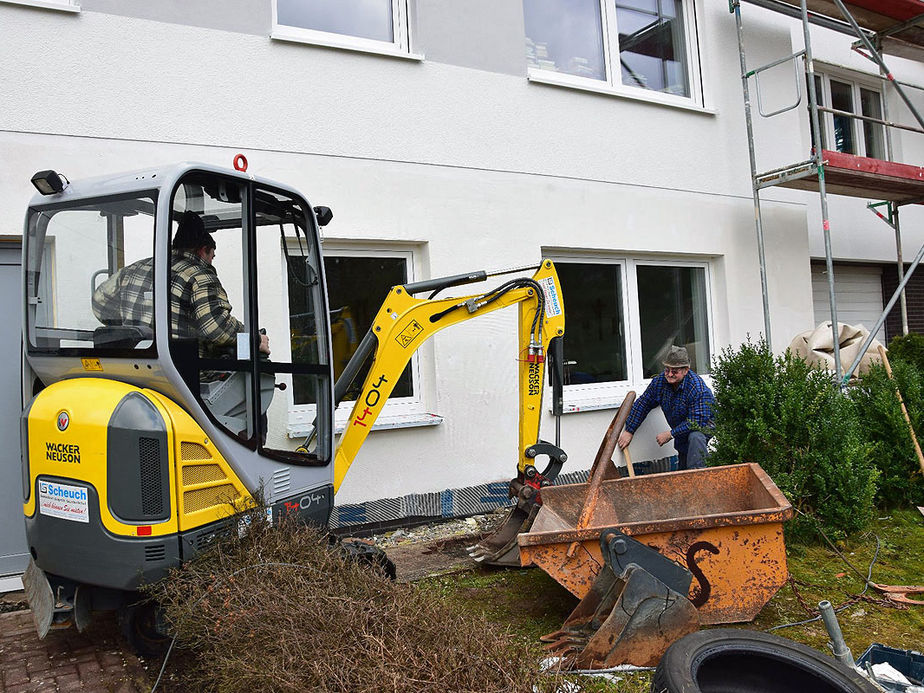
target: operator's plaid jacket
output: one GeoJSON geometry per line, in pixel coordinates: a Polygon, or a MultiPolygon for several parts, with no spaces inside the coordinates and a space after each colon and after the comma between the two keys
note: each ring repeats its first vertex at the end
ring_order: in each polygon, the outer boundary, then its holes
{"type": "Polygon", "coordinates": [[[659,405],[670,427],[675,449],[679,452],[686,452],[688,445],[688,438],[691,430],[709,429],[713,423],[712,406],[714,402],[714,396],[711,390],[701,377],[692,371],[688,371],[676,390],[668,383],[663,373],[654,377],[645,391],[635,402],[626,421],[625,430],[631,433],[635,432],[652,409],[659,405]]]}
{"type": "MultiPolygon", "coordinates": [[[[171,307],[171,336],[175,338],[198,338],[200,357],[218,357],[224,355],[235,345],[237,333],[246,331],[244,325],[232,316],[230,303],[214,268],[191,251],[173,252],[170,287],[171,307]]],[[[92,306],[95,316],[105,324],[143,325],[153,328],[153,258],[145,258],[125,267],[101,285],[92,295],[92,306]]]]}
{"type": "Polygon", "coordinates": [[[192,251],[173,252],[170,287],[171,305],[171,335],[175,338],[197,338],[199,342],[199,352],[201,357],[216,357],[226,354],[229,347],[235,346],[237,333],[246,331],[246,327],[231,314],[232,308],[214,267],[205,262],[192,251]]]}
{"type": "Polygon", "coordinates": [[[93,313],[104,325],[135,325],[153,327],[153,258],[145,258],[125,267],[108,279],[94,291],[91,300],[93,313]]]}

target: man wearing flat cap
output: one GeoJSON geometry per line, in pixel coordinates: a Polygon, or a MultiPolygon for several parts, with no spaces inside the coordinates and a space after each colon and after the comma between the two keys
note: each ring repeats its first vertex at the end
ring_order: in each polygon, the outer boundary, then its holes
{"type": "Polygon", "coordinates": [[[629,445],[635,432],[645,419],[650,411],[659,405],[671,429],[656,435],[656,441],[662,446],[672,439],[679,458],[679,470],[705,467],[708,440],[712,436],[707,432],[712,425],[713,393],[700,376],[690,370],[690,360],[686,347],[672,346],[663,361],[664,371],[654,378],[641,396],[635,401],[627,419],[624,431],[619,435],[618,444],[622,450],[629,445]]]}

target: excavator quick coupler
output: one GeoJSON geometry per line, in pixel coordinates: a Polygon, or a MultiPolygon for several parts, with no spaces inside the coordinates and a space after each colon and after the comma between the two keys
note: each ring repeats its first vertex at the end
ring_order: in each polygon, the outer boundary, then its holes
{"type": "Polygon", "coordinates": [[[516,499],[516,503],[496,530],[476,544],[466,548],[469,554],[476,562],[503,567],[521,567],[517,535],[529,531],[541,506],[541,489],[551,484],[558,475],[567,459],[567,454],[557,446],[544,441],[540,441],[525,450],[526,457],[533,459],[540,455],[548,456],[549,462],[545,470],[540,472],[533,466],[527,466],[525,471],[509,482],[509,498],[516,499]]]}
{"type": "Polygon", "coordinates": [[[623,664],[639,666],[655,666],[672,642],[699,629],[699,614],[687,596],[692,578],[690,571],[651,548],[614,529],[602,531],[600,542],[604,562],[589,591],[565,621],[561,630],[542,637],[548,651],[562,659],[561,669],[604,669],[623,664]]]}

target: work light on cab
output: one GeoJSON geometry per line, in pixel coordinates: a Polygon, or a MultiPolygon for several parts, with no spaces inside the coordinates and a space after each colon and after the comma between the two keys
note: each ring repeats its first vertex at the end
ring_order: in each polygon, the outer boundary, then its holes
{"type": "Polygon", "coordinates": [[[43,195],[51,195],[63,192],[67,184],[67,179],[53,170],[44,170],[33,175],[31,181],[35,188],[43,195]]]}

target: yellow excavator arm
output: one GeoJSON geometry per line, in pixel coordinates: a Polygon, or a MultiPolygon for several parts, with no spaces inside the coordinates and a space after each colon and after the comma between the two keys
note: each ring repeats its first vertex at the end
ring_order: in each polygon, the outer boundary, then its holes
{"type": "MultiPolygon", "coordinates": [[[[354,357],[337,383],[335,399],[339,402],[370,355],[372,362],[336,450],[334,490],[338,489],[413,353],[430,337],[444,328],[515,304],[519,306],[518,334],[519,442],[518,476],[533,479],[538,476],[551,481],[567,457],[558,447],[539,439],[543,384],[547,356],[561,341],[564,331],[563,297],[554,264],[544,259],[532,276],[512,279],[487,292],[458,298],[434,298],[437,292],[447,287],[482,280],[492,275],[481,272],[396,286],[391,289],[354,357]],[[544,473],[537,472],[533,464],[539,454],[549,455],[550,464],[544,473]],[[413,293],[432,292],[429,298],[414,298],[413,293]]],[[[556,400],[553,404],[554,413],[560,414],[561,384],[560,357],[553,378],[556,400]]]]}

